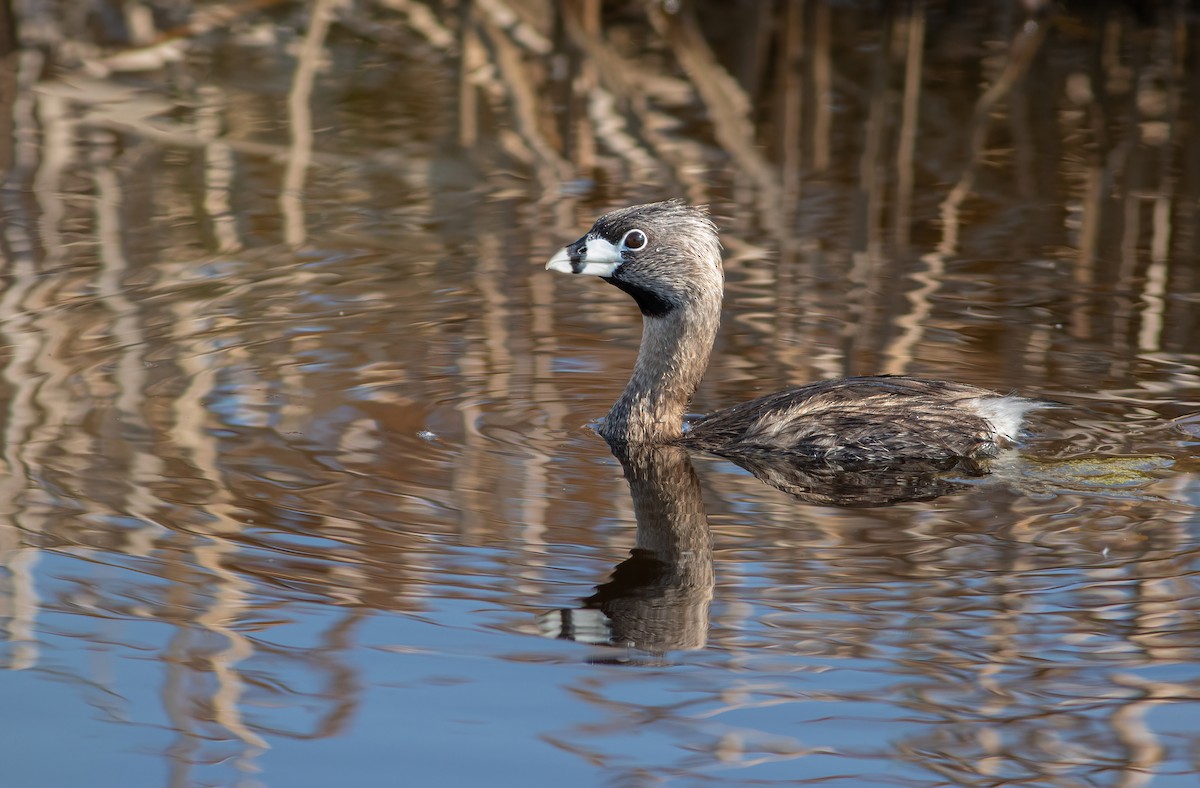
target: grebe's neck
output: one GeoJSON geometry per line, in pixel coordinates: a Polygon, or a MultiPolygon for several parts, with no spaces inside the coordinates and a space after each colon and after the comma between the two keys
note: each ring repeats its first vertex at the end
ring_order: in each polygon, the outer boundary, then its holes
{"type": "Polygon", "coordinates": [[[681,438],[684,418],[689,403],[707,367],[719,325],[722,288],[718,287],[693,293],[686,303],[676,306],[660,316],[644,315],[643,334],[634,372],[624,391],[610,411],[599,430],[602,436],[611,441],[647,444],[668,443],[681,438]]]}

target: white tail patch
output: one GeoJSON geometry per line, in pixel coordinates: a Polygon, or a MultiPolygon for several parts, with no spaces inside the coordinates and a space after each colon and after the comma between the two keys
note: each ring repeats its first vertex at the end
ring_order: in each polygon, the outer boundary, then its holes
{"type": "Polygon", "coordinates": [[[1029,411],[1048,406],[1050,404],[1015,396],[999,396],[995,397],[982,397],[963,401],[962,404],[990,422],[1000,437],[1008,442],[1016,442],[1020,434],[1023,421],[1029,411]]]}

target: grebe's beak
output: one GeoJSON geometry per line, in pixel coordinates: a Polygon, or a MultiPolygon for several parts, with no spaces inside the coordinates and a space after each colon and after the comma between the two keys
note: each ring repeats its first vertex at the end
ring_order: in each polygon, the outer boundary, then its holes
{"type": "Polygon", "coordinates": [[[591,275],[601,277],[611,277],[622,261],[619,249],[604,238],[592,236],[584,236],[575,242],[559,250],[546,264],[546,269],[563,273],[591,275]]]}

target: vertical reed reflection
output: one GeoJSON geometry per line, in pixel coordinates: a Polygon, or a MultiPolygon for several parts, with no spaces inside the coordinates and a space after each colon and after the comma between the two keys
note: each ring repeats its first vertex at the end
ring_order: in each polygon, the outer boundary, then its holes
{"type": "Polygon", "coordinates": [[[288,126],[291,136],[291,146],[280,191],[280,211],[284,219],[284,241],[291,246],[299,246],[306,238],[303,199],[305,177],[310,164],[313,141],[312,119],[309,107],[315,74],[325,50],[325,40],[329,30],[334,3],[330,0],[315,0],[311,8],[307,30],[302,44],[298,52],[294,79],[288,95],[288,126]]]}
{"type": "MultiPolygon", "coordinates": [[[[29,497],[27,480],[39,463],[30,444],[40,420],[31,407],[40,380],[33,367],[42,348],[39,336],[29,330],[34,317],[27,311],[26,300],[37,286],[38,252],[36,221],[21,191],[30,180],[36,182],[39,152],[35,103],[31,89],[43,61],[39,53],[7,54],[0,63],[6,90],[0,98],[6,120],[3,157],[7,165],[0,201],[5,219],[0,237],[4,248],[6,286],[0,298],[0,332],[7,352],[2,372],[6,402],[3,423],[3,467],[0,476],[0,565],[5,570],[0,590],[3,602],[2,630],[6,651],[0,666],[17,671],[35,666],[40,656],[36,629],[40,603],[35,576],[40,550],[23,532],[39,533],[39,521],[23,513],[29,497]]],[[[50,135],[45,143],[53,161],[62,155],[61,136],[50,135]]],[[[54,199],[35,186],[39,199],[46,201],[54,199]]]]}
{"type": "Polygon", "coordinates": [[[922,84],[923,59],[925,44],[925,5],[923,0],[914,0],[911,12],[905,21],[905,71],[902,106],[902,117],[898,143],[897,164],[895,223],[897,249],[903,252],[907,250],[911,234],[914,182],[915,156],[922,84]]]}

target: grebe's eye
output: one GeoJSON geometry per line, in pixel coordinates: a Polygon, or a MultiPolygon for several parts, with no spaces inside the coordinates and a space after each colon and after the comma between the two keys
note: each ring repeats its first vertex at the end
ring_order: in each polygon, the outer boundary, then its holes
{"type": "Polygon", "coordinates": [[[645,233],[638,229],[634,229],[627,232],[622,240],[622,244],[627,250],[636,251],[645,247],[647,243],[647,237],[645,233]]]}

